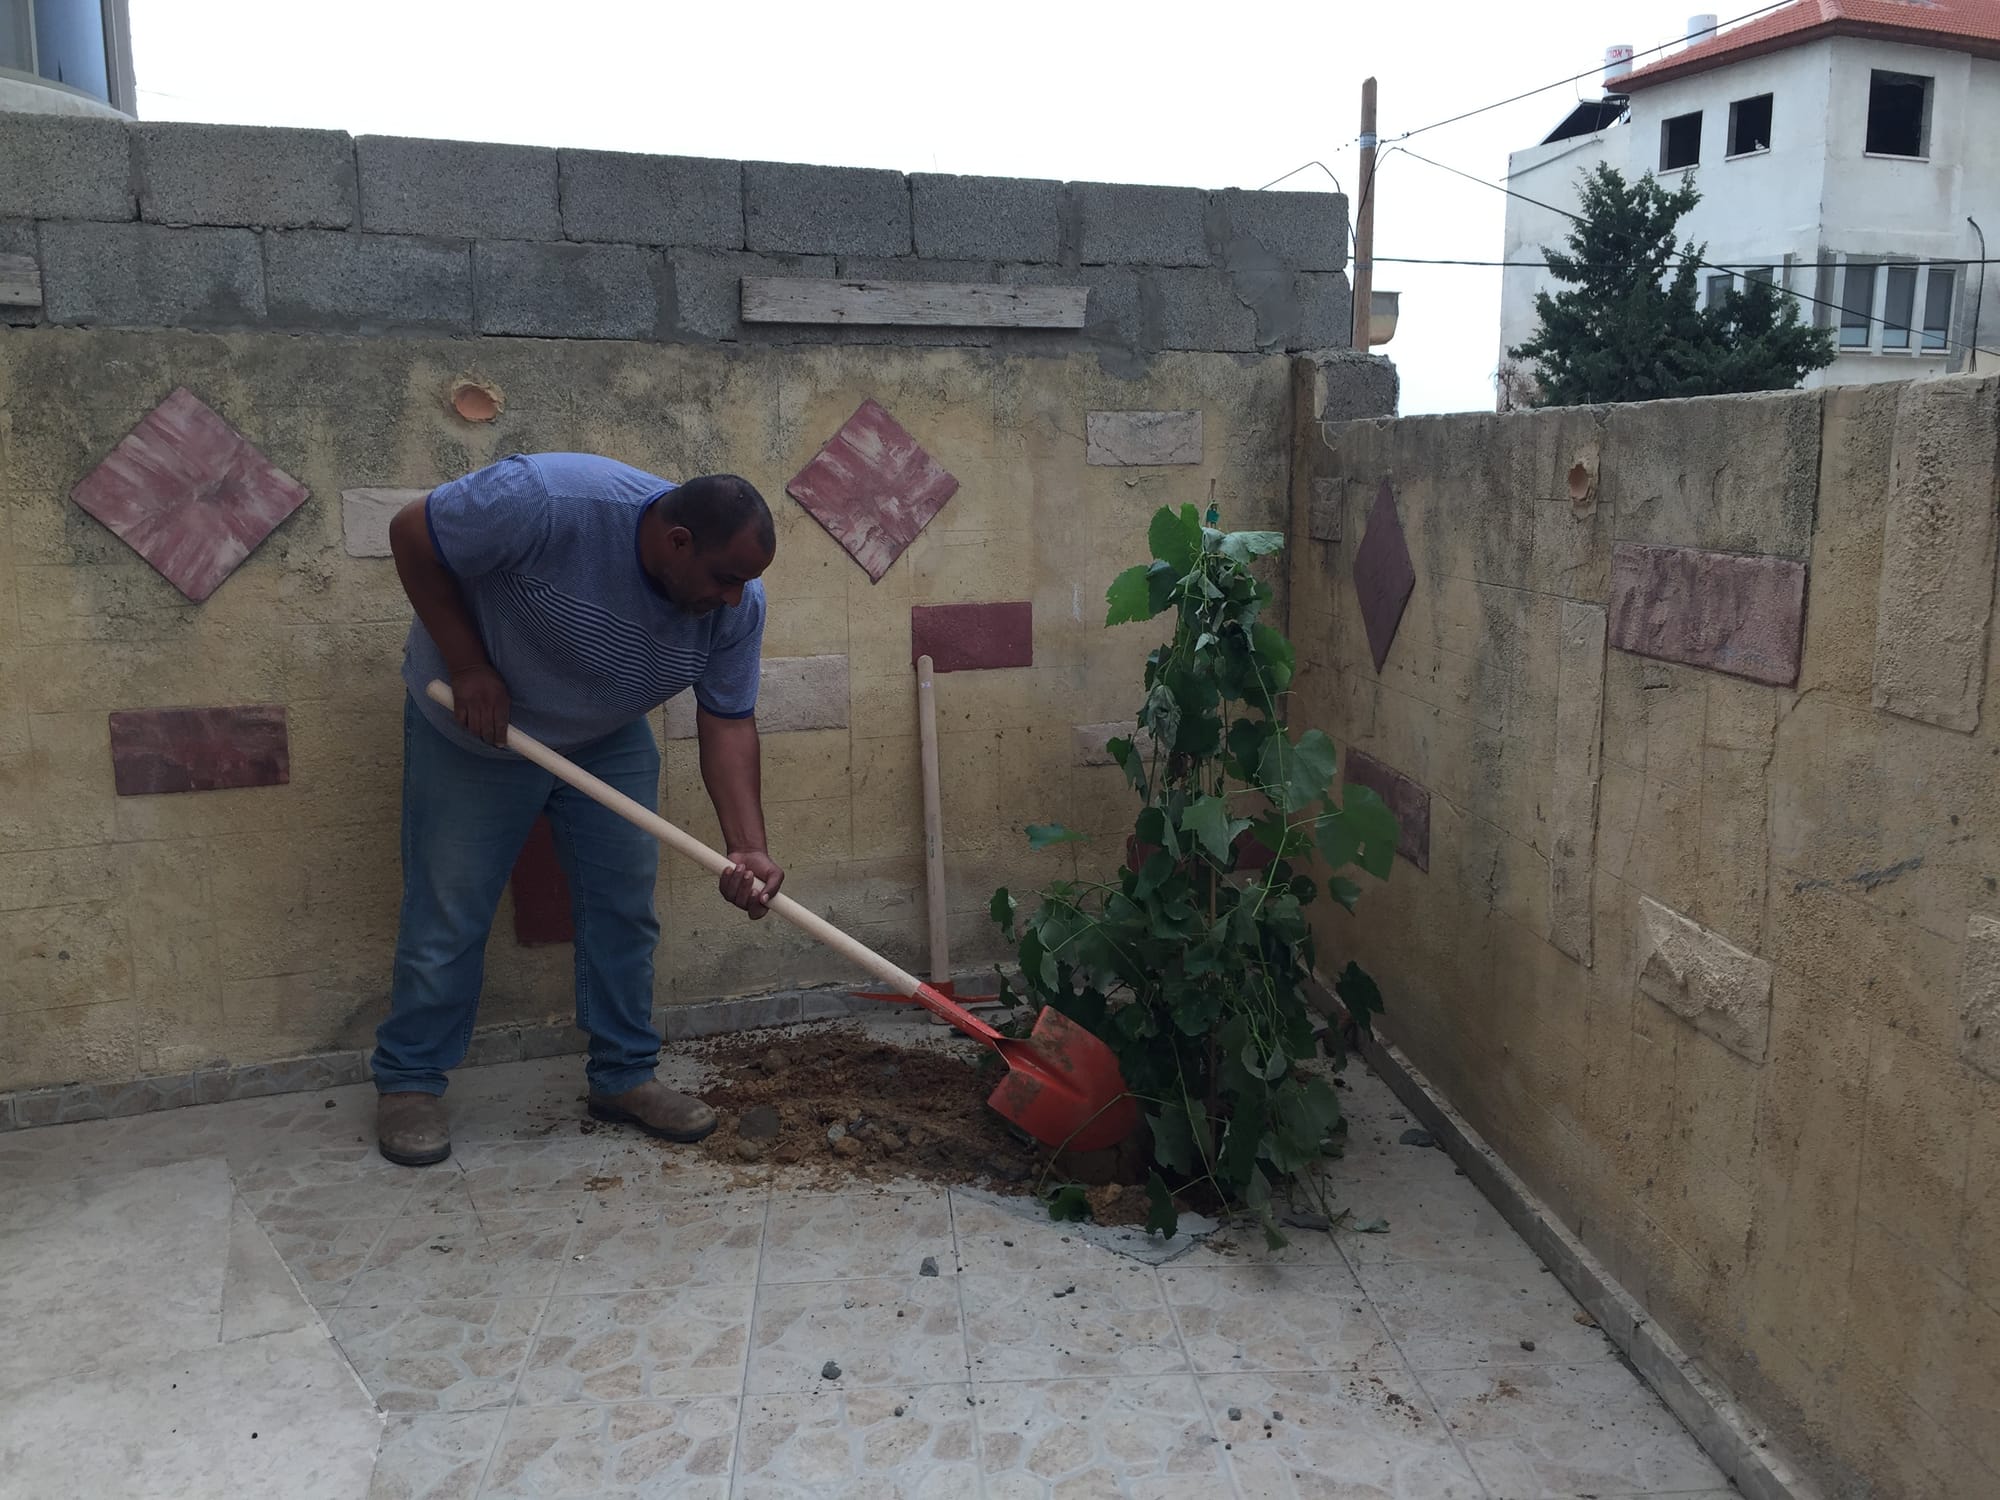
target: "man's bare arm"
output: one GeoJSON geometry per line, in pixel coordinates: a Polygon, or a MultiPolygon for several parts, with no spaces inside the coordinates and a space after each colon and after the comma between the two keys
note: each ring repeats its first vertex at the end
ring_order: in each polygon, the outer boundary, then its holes
{"type": "Polygon", "coordinates": [[[721,895],[757,919],[766,914],[770,897],[777,893],[784,873],[769,857],[761,799],[760,743],[754,715],[733,719],[716,716],[697,706],[696,719],[701,774],[716,811],[732,868],[719,879],[721,895]]]}
{"type": "Polygon", "coordinates": [[[469,732],[495,745],[504,743],[511,703],[505,683],[491,664],[475,624],[467,610],[455,579],[436,553],[425,516],[427,499],[403,507],[390,522],[390,544],[398,575],[420,621],[439,648],[450,674],[457,720],[469,732]]]}

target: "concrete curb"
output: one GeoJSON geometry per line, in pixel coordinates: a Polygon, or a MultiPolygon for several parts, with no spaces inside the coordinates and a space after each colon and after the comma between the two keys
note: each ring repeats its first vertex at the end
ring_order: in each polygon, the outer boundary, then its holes
{"type": "Polygon", "coordinates": [[[1479,1133],[1436,1093],[1400,1050],[1378,1038],[1363,1045],[1366,1061],[1588,1312],[1747,1500],[1822,1500],[1820,1491],[1770,1448],[1766,1437],[1747,1412],[1668,1335],[1485,1143],[1479,1133]]]}

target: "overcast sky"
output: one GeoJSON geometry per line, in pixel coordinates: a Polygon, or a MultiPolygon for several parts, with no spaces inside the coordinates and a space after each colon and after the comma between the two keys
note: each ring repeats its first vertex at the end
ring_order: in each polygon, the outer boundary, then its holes
{"type": "MultiPolygon", "coordinates": [[[[1099,0],[1016,0],[975,8],[937,0],[879,0],[864,6],[737,0],[724,4],[648,0],[131,0],[140,115],[146,118],[332,127],[349,131],[950,172],[1254,189],[1315,157],[1352,191],[1361,78],[1378,77],[1383,139],[1596,65],[1612,42],[1645,48],[1680,37],[1695,6],[1646,0],[1448,0],[1375,6],[1343,0],[1186,5],[1099,0]]],[[[1498,332],[1498,270],[1382,264],[1376,286],[1403,292],[1401,324],[1387,352],[1400,367],[1406,413],[1492,408],[1498,332]]],[[[1377,254],[1498,259],[1505,197],[1401,155],[1386,158],[1376,188],[1377,254]]],[[[1537,142],[1580,97],[1598,97],[1595,77],[1412,139],[1410,148],[1492,180],[1504,176],[1507,151],[1537,142]]],[[[1715,4],[1725,21],[1765,0],[1715,4]]],[[[1284,186],[1325,188],[1316,168],[1284,186]]]]}

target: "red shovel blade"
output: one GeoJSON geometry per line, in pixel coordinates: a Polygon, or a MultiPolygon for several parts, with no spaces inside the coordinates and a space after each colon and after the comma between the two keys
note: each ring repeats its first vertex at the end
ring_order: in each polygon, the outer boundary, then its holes
{"type": "Polygon", "coordinates": [[[1113,1053],[1101,1039],[1059,1012],[1044,1007],[1027,1040],[997,1037],[991,1042],[1009,1071],[989,1097],[991,1108],[1051,1148],[1090,1151],[1113,1146],[1130,1135],[1138,1124],[1138,1102],[1127,1090],[1113,1053]]]}

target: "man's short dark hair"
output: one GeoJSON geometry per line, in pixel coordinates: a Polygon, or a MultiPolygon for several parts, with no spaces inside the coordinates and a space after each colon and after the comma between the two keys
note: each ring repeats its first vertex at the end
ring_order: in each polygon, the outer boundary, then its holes
{"type": "Polygon", "coordinates": [[[754,526],[760,545],[768,551],[776,549],[774,523],[768,505],[754,486],[738,475],[723,474],[695,477],[674,488],[660,502],[663,517],[669,525],[687,528],[699,552],[707,552],[727,544],[747,526],[754,526]]]}

